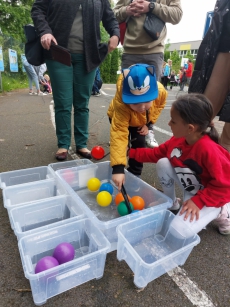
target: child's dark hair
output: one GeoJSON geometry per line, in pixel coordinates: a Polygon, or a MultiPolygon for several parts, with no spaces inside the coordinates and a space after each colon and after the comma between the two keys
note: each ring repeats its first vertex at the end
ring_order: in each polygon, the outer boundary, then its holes
{"type": "Polygon", "coordinates": [[[215,142],[219,145],[219,135],[212,122],[213,116],[213,108],[211,102],[204,95],[200,94],[189,94],[179,97],[172,105],[179,114],[182,119],[187,123],[197,125],[199,126],[199,130],[202,134],[206,134],[215,142]],[[210,131],[206,131],[208,127],[210,127],[210,131]]]}

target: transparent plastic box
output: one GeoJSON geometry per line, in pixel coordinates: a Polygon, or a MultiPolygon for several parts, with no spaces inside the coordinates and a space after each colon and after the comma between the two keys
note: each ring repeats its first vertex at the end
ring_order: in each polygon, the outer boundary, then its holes
{"type": "Polygon", "coordinates": [[[0,173],[0,187],[1,189],[5,189],[7,187],[26,183],[38,181],[52,178],[55,176],[54,171],[47,166],[42,166],[40,167],[39,167],[24,169],[6,172],[0,173]]]}
{"type": "Polygon", "coordinates": [[[175,216],[174,214],[167,210],[162,210],[123,224],[117,227],[118,238],[117,253],[118,261],[125,260],[128,265],[134,274],[134,283],[137,287],[142,288],[147,286],[147,284],[165,273],[180,265],[183,265],[191,252],[194,246],[200,242],[199,236],[191,231],[182,232],[170,225],[175,216]]]}
{"type": "Polygon", "coordinates": [[[111,244],[111,251],[116,250],[118,237],[117,239],[116,227],[121,224],[144,215],[149,214],[155,210],[166,209],[172,206],[172,200],[159,191],[137,177],[126,171],[125,172],[126,177],[125,186],[127,193],[130,197],[137,195],[142,197],[145,202],[145,209],[141,211],[124,216],[120,216],[117,211],[117,207],[115,204],[114,199],[118,191],[115,186],[113,193],[113,200],[110,206],[106,207],[102,207],[97,204],[96,197],[99,192],[92,192],[88,190],[87,185],[88,180],[93,177],[97,177],[102,182],[109,182],[113,184],[112,179],[112,169],[109,161],[88,165],[75,167],[75,168],[59,170],[56,173],[65,186],[69,193],[74,195],[73,197],[82,199],[81,200],[82,207],[86,214],[105,235],[111,244]]]}
{"type": "Polygon", "coordinates": [[[66,169],[82,165],[93,164],[93,162],[91,160],[87,159],[77,159],[75,160],[67,161],[52,163],[47,166],[53,170],[51,171],[55,171],[54,172],[60,169],[66,169]]]}
{"type": "Polygon", "coordinates": [[[63,195],[36,202],[28,205],[20,206],[12,209],[9,214],[11,224],[15,234],[19,240],[23,236],[31,234],[52,228],[64,224],[77,220],[82,219],[86,216],[76,200],[69,195],[63,195]]]}
{"type": "Polygon", "coordinates": [[[106,257],[110,244],[101,231],[88,219],[83,219],[44,231],[31,235],[25,236],[19,240],[18,244],[25,277],[29,280],[32,292],[34,303],[39,306],[45,303],[50,298],[93,279],[98,279],[103,276],[106,257]],[[39,273],[35,275],[35,266],[40,259],[46,256],[52,256],[54,250],[57,245],[64,242],[67,242],[73,245],[75,250],[75,256],[73,260],[39,273]]]}
{"type": "Polygon", "coordinates": [[[5,188],[3,191],[3,200],[4,206],[8,211],[8,215],[10,210],[18,206],[26,204],[30,204],[37,201],[65,194],[69,194],[67,192],[57,179],[46,179],[48,180],[43,180],[35,182],[23,184],[5,188]]]}

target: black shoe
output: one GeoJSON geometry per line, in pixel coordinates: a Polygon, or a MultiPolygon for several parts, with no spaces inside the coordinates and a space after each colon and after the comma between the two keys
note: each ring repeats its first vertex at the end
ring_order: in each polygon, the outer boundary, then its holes
{"type": "Polygon", "coordinates": [[[75,152],[84,158],[87,159],[92,159],[92,156],[90,152],[85,152],[78,150],[75,152]]]}

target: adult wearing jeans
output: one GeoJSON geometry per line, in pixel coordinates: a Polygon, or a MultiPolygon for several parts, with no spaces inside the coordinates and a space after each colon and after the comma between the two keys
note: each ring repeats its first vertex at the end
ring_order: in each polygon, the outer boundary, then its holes
{"type": "Polygon", "coordinates": [[[28,77],[29,85],[29,94],[32,95],[40,94],[40,90],[38,77],[33,66],[25,59],[23,62],[23,65],[25,69],[26,73],[28,77]],[[33,82],[34,82],[37,92],[33,92],[33,82]]]}
{"type": "Polygon", "coordinates": [[[35,27],[41,38],[41,44],[45,50],[44,54],[46,59],[46,63],[53,88],[53,94],[55,109],[56,132],[58,141],[58,150],[56,154],[56,159],[64,161],[67,157],[67,151],[71,144],[71,120],[72,106],[74,109],[74,135],[77,153],[85,158],[91,159],[91,152],[87,149],[89,112],[88,105],[94,79],[96,69],[104,59],[108,53],[116,48],[119,40],[119,27],[108,0],[100,1],[102,0],[57,0],[53,1],[41,0],[36,0],[33,5],[31,14],[35,27]],[[49,50],[52,42],[70,50],[72,64],[70,67],[53,60],[49,50]],[[100,21],[110,35],[110,39],[108,44],[100,43],[100,21]]]}
{"type": "Polygon", "coordinates": [[[123,47],[124,51],[122,57],[122,69],[127,68],[132,65],[138,63],[143,63],[155,66],[157,79],[160,80],[161,76],[164,50],[164,43],[167,33],[166,24],[164,27],[158,39],[154,41],[150,35],[144,30],[143,26],[146,18],[146,14],[150,12],[150,13],[155,15],[164,21],[165,23],[178,24],[182,17],[181,0],[154,0],[150,1],[140,0],[118,0],[115,6],[114,11],[116,17],[119,23],[127,21],[127,26],[125,34],[123,47]]]}

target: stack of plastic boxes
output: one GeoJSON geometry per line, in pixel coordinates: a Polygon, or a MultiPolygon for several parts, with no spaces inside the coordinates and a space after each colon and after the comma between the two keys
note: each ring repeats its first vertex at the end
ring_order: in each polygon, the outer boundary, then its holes
{"type": "MultiPolygon", "coordinates": [[[[19,240],[18,244],[25,276],[29,279],[35,305],[45,304],[46,300],[69,289],[93,279],[103,277],[106,254],[117,249],[118,260],[125,260],[135,274],[134,283],[139,287],[144,287],[149,282],[175,267],[184,263],[195,245],[199,243],[199,237],[193,234],[188,238],[169,227],[174,215],[166,209],[172,206],[172,202],[169,198],[146,183],[126,171],[126,190],[130,197],[137,195],[142,197],[145,202],[145,208],[141,211],[125,216],[119,216],[114,200],[109,207],[102,207],[97,204],[96,199],[97,192],[90,192],[87,188],[87,181],[91,178],[96,177],[102,182],[108,182],[112,183],[110,162],[93,163],[85,159],[51,164],[47,167],[40,167],[4,173],[0,173],[0,186],[3,190],[3,197],[4,205],[8,212],[11,226],[19,240]],[[51,256],[55,247],[62,242],[69,242],[74,246],[75,252],[74,260],[37,274],[33,273],[37,262],[44,256],[51,256]]],[[[113,199],[119,191],[114,186],[113,199]]]]}

